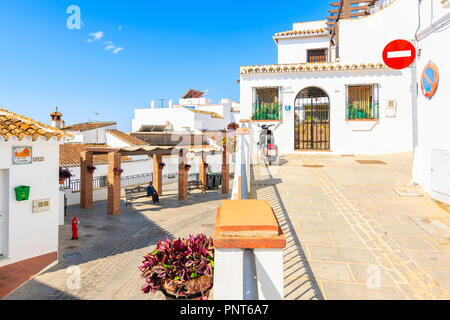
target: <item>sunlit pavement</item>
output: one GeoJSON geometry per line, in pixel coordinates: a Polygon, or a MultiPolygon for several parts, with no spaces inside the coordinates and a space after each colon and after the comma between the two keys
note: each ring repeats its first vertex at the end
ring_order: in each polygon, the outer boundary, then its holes
{"type": "MultiPolygon", "coordinates": [[[[281,157],[279,165],[270,167],[258,165],[253,166],[252,197],[269,201],[277,215],[287,238],[287,246],[284,252],[285,299],[450,299],[450,242],[440,243],[436,238],[419,227],[410,217],[427,217],[436,219],[450,226],[450,216],[447,210],[439,206],[427,196],[419,197],[401,197],[392,190],[409,185],[412,157],[410,153],[382,156],[341,156],[326,154],[294,154],[281,157]],[[361,164],[355,160],[378,160],[386,164],[361,164]]],[[[420,188],[413,188],[421,193],[420,188]]]]}
{"type": "Polygon", "coordinates": [[[179,237],[186,237],[192,234],[203,233],[209,236],[213,235],[217,209],[223,199],[228,199],[231,195],[223,195],[220,190],[212,190],[203,195],[197,190],[192,193],[187,201],[178,201],[177,190],[164,190],[164,194],[160,199],[161,204],[152,204],[151,200],[139,199],[131,206],[124,207],[126,202],[122,201],[121,214],[116,216],[106,215],[106,201],[94,203],[93,209],[85,210],[75,206],[68,207],[65,225],[60,228],[59,264],[31,280],[4,299],[158,299],[165,299],[161,293],[151,294],[142,294],[140,289],[144,282],[140,275],[138,268],[145,254],[152,251],[158,240],[179,237]],[[75,216],[80,220],[79,229],[79,240],[71,240],[71,219],[75,216]],[[81,281],[77,282],[78,274],[81,281]]]}

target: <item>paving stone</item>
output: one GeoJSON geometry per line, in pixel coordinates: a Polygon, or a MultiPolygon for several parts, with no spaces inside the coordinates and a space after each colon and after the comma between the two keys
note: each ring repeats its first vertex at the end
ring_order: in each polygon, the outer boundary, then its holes
{"type": "Polygon", "coordinates": [[[324,280],[345,281],[350,282],[354,281],[354,280],[346,264],[342,263],[337,263],[321,262],[311,261],[310,264],[313,273],[316,279],[324,280]]]}
{"type": "Polygon", "coordinates": [[[354,233],[329,233],[332,238],[336,247],[342,247],[361,248],[367,248],[366,246],[358,236],[354,233]]]}
{"type": "Polygon", "coordinates": [[[370,289],[365,285],[333,282],[327,281],[323,281],[323,288],[325,292],[326,297],[331,300],[351,300],[355,299],[366,300],[403,300],[408,298],[397,288],[393,287],[381,287],[378,289],[370,289]]]}
{"type": "Polygon", "coordinates": [[[307,232],[306,231],[298,233],[299,239],[301,243],[310,244],[314,244],[332,246],[333,244],[331,239],[328,233],[307,232]]]}
{"type": "Polygon", "coordinates": [[[357,248],[346,248],[336,247],[318,246],[308,245],[308,250],[310,253],[310,260],[317,260],[326,261],[326,260],[338,262],[354,262],[370,264],[375,264],[376,260],[369,250],[365,249],[357,248]]]}

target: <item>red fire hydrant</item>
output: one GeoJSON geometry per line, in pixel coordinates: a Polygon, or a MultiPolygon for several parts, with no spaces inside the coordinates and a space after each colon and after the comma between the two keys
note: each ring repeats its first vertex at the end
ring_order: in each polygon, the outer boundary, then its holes
{"type": "Polygon", "coordinates": [[[72,240],[77,240],[78,238],[78,224],[80,223],[77,218],[78,217],[74,217],[72,220],[72,240]]]}

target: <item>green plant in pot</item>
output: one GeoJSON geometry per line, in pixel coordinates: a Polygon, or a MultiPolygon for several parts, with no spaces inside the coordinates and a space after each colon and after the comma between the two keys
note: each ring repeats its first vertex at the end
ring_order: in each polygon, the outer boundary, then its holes
{"type": "Polygon", "coordinates": [[[140,289],[145,293],[161,291],[165,295],[167,299],[192,300],[206,300],[213,285],[214,255],[213,239],[201,234],[194,236],[191,235],[188,239],[180,238],[176,240],[172,240],[158,241],[157,245],[155,250],[144,257],[143,264],[139,268],[143,277],[146,281],[145,285],[140,289]]]}

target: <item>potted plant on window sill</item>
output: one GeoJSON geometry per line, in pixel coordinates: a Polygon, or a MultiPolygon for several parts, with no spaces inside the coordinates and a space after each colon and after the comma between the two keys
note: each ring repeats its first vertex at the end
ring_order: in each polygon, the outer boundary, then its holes
{"type": "Polygon", "coordinates": [[[190,170],[191,166],[190,164],[186,164],[185,166],[185,170],[188,171],[190,170]]]}
{"type": "Polygon", "coordinates": [[[123,169],[119,168],[115,168],[113,169],[114,175],[114,176],[119,177],[120,177],[123,171],[123,169]]]}
{"type": "Polygon", "coordinates": [[[144,258],[143,265],[139,267],[142,277],[146,279],[146,284],[140,289],[145,293],[161,291],[165,296],[167,300],[206,300],[213,285],[214,255],[213,239],[201,234],[194,237],[192,235],[187,239],[183,239],[158,241],[156,248],[152,253],[147,254],[144,258]]]}
{"type": "Polygon", "coordinates": [[[70,171],[69,169],[60,167],[59,170],[59,183],[60,185],[64,184],[65,180],[73,176],[70,171]]]}
{"type": "Polygon", "coordinates": [[[92,174],[97,168],[94,166],[91,165],[87,166],[87,168],[88,172],[92,174]]]}

